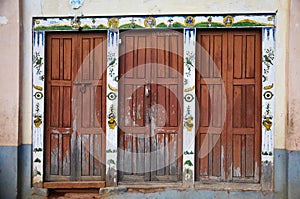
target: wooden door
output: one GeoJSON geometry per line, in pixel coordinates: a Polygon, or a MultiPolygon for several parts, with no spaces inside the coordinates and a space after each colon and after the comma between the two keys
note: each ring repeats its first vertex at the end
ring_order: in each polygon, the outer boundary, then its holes
{"type": "Polygon", "coordinates": [[[106,42],[106,33],[47,33],[46,52],[46,121],[46,181],[75,180],[97,180],[104,179],[105,171],[105,119],[106,101],[105,92],[106,42]]]}
{"type": "Polygon", "coordinates": [[[223,31],[219,30],[217,31],[198,31],[197,36],[197,42],[200,44],[197,48],[197,66],[199,70],[196,80],[197,96],[200,112],[197,116],[199,123],[196,139],[196,179],[203,181],[226,181],[249,182],[259,182],[260,160],[261,126],[260,127],[261,115],[261,31],[257,30],[247,30],[223,31]],[[207,155],[202,155],[203,151],[207,151],[207,155]],[[221,89],[223,84],[224,90],[221,89]]]}
{"type": "Polygon", "coordinates": [[[119,87],[119,150],[119,172],[121,181],[176,181],[180,179],[181,167],[182,135],[181,116],[182,94],[182,78],[183,62],[182,57],[177,54],[183,51],[181,34],[167,31],[136,31],[134,32],[125,32],[121,34],[120,61],[119,78],[120,76],[119,87]]]}

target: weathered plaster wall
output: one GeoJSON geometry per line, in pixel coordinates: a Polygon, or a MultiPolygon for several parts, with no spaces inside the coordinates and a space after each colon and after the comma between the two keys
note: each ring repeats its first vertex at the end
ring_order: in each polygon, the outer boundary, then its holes
{"type": "Polygon", "coordinates": [[[17,146],[18,142],[19,100],[19,69],[20,65],[19,56],[19,47],[20,43],[19,36],[20,33],[19,28],[19,0],[13,0],[11,1],[1,1],[0,12],[0,61],[0,72],[1,76],[0,81],[0,126],[0,146],[17,146]]]}
{"type": "Polygon", "coordinates": [[[300,0],[291,0],[290,9],[290,20],[289,45],[288,68],[288,129],[286,141],[287,155],[288,159],[287,160],[288,168],[287,166],[288,176],[288,194],[289,198],[299,198],[300,194],[299,186],[300,182],[300,134],[299,130],[300,126],[300,95],[299,91],[300,75],[300,66],[299,68],[300,58],[299,54],[300,50],[300,40],[299,36],[300,32],[300,12],[299,14],[300,6],[300,0]]]}
{"type": "Polygon", "coordinates": [[[19,48],[20,44],[19,11],[19,0],[6,1],[0,1],[0,75],[1,73],[0,82],[0,156],[0,198],[6,198],[8,199],[17,197],[18,165],[18,159],[19,132],[19,72],[20,62],[19,55],[20,57],[19,48]]]}
{"type": "Polygon", "coordinates": [[[299,54],[300,50],[300,37],[299,39],[300,31],[300,1],[296,0],[292,0],[291,3],[290,27],[289,42],[289,67],[288,77],[289,75],[288,84],[288,107],[289,112],[288,117],[288,131],[286,143],[287,149],[292,150],[300,150],[300,131],[299,133],[300,125],[300,94],[299,90],[300,76],[300,66],[299,68],[300,58],[299,54]]]}

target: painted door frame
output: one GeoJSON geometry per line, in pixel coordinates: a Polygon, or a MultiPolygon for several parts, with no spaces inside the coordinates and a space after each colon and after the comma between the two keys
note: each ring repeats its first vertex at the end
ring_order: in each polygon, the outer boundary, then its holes
{"type": "MultiPolygon", "coordinates": [[[[201,28],[209,29],[214,28],[262,28],[262,108],[261,112],[262,116],[262,151],[261,184],[264,189],[272,189],[274,142],[274,122],[273,120],[275,95],[274,97],[275,58],[275,13],[263,14],[217,15],[198,15],[188,16],[184,15],[170,16],[166,15],[145,17],[145,16],[93,17],[72,18],[66,17],[33,18],[33,26],[32,77],[32,140],[32,179],[33,187],[43,187],[44,177],[44,129],[45,81],[45,33],[48,31],[76,31],[107,30],[107,66],[109,66],[107,73],[107,96],[115,96],[113,100],[107,100],[106,111],[107,115],[112,114],[117,116],[118,104],[118,86],[117,81],[119,53],[119,30],[141,29],[148,28],[161,28],[165,29],[174,28],[184,29],[184,60],[190,60],[184,64],[184,79],[189,79],[188,83],[184,84],[184,97],[187,93],[195,99],[195,68],[190,66],[195,64],[196,37],[196,31],[201,31],[201,28]],[[265,175],[265,168],[271,168],[272,175],[265,175]],[[268,184],[268,186],[263,186],[263,184],[268,184]]],[[[194,174],[195,127],[192,125],[191,129],[183,128],[183,184],[192,185],[195,183],[194,174]]],[[[117,174],[116,170],[117,156],[117,128],[110,129],[107,122],[106,135],[106,186],[117,186],[117,174]]],[[[185,99],[183,103],[183,118],[187,115],[195,116],[195,100],[187,100],[185,99]]],[[[115,117],[116,125],[118,122],[116,117],[115,117]]]]}

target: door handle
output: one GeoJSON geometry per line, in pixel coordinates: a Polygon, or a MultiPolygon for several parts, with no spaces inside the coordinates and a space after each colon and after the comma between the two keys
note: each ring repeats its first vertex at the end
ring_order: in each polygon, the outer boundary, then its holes
{"type": "Polygon", "coordinates": [[[145,87],[145,96],[148,97],[149,97],[150,93],[150,89],[146,86],[145,87]]]}

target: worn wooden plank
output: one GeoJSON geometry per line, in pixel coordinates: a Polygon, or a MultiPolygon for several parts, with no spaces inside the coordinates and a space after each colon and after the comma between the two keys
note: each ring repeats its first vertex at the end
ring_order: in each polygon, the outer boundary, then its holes
{"type": "Polygon", "coordinates": [[[71,104],[72,103],[71,100],[72,100],[71,97],[71,87],[63,87],[63,97],[62,116],[63,121],[62,122],[62,126],[65,127],[70,128],[71,126],[72,121],[71,114],[72,112],[71,107],[72,109],[71,104]]]}
{"type": "Polygon", "coordinates": [[[242,127],[243,122],[243,118],[242,105],[243,105],[242,98],[243,98],[242,93],[242,86],[234,86],[233,89],[233,105],[234,103],[233,109],[233,113],[232,111],[233,117],[233,127],[242,127]]]}
{"type": "Polygon", "coordinates": [[[79,181],[63,181],[59,182],[45,182],[43,185],[44,188],[53,189],[59,188],[57,189],[70,188],[70,189],[72,188],[76,189],[85,188],[101,188],[105,187],[105,181],[85,181],[87,182],[82,181],[78,182],[79,181]]]}
{"type": "Polygon", "coordinates": [[[51,54],[49,58],[50,61],[51,59],[51,76],[49,76],[51,80],[55,80],[60,78],[60,59],[59,55],[60,51],[59,52],[60,44],[60,39],[58,38],[50,38],[51,40],[51,47],[49,46],[51,54]]]}
{"type": "Polygon", "coordinates": [[[51,127],[59,127],[59,119],[60,107],[60,96],[59,87],[55,86],[54,85],[51,89],[51,108],[50,123],[51,127]]]}
{"type": "Polygon", "coordinates": [[[234,35],[233,46],[233,54],[234,52],[233,61],[233,77],[234,79],[238,79],[242,78],[243,60],[243,36],[239,35],[234,35]]]}
{"type": "Polygon", "coordinates": [[[51,156],[50,165],[50,174],[53,175],[58,175],[59,173],[59,141],[59,135],[57,134],[51,134],[51,138],[50,144],[51,142],[50,152],[51,156]]]}
{"type": "Polygon", "coordinates": [[[241,152],[242,154],[241,148],[242,150],[241,135],[234,135],[233,138],[232,143],[233,141],[233,176],[236,177],[241,177],[242,173],[242,161],[241,159],[242,157],[241,152]]]}
{"type": "Polygon", "coordinates": [[[63,66],[63,79],[66,80],[71,80],[72,76],[72,39],[70,38],[66,38],[64,39],[63,40],[63,61],[64,59],[63,66]]]}
{"type": "Polygon", "coordinates": [[[124,147],[124,161],[123,168],[125,173],[128,174],[132,174],[132,150],[133,152],[132,146],[133,148],[132,143],[132,135],[128,134],[125,134],[124,147]]]}
{"type": "Polygon", "coordinates": [[[218,135],[212,135],[212,139],[215,144],[213,148],[212,155],[212,175],[215,176],[220,177],[221,175],[221,143],[220,136],[218,135]]]}
{"type": "Polygon", "coordinates": [[[62,135],[62,175],[67,176],[71,176],[71,144],[70,135],[66,134],[62,135]]]}

